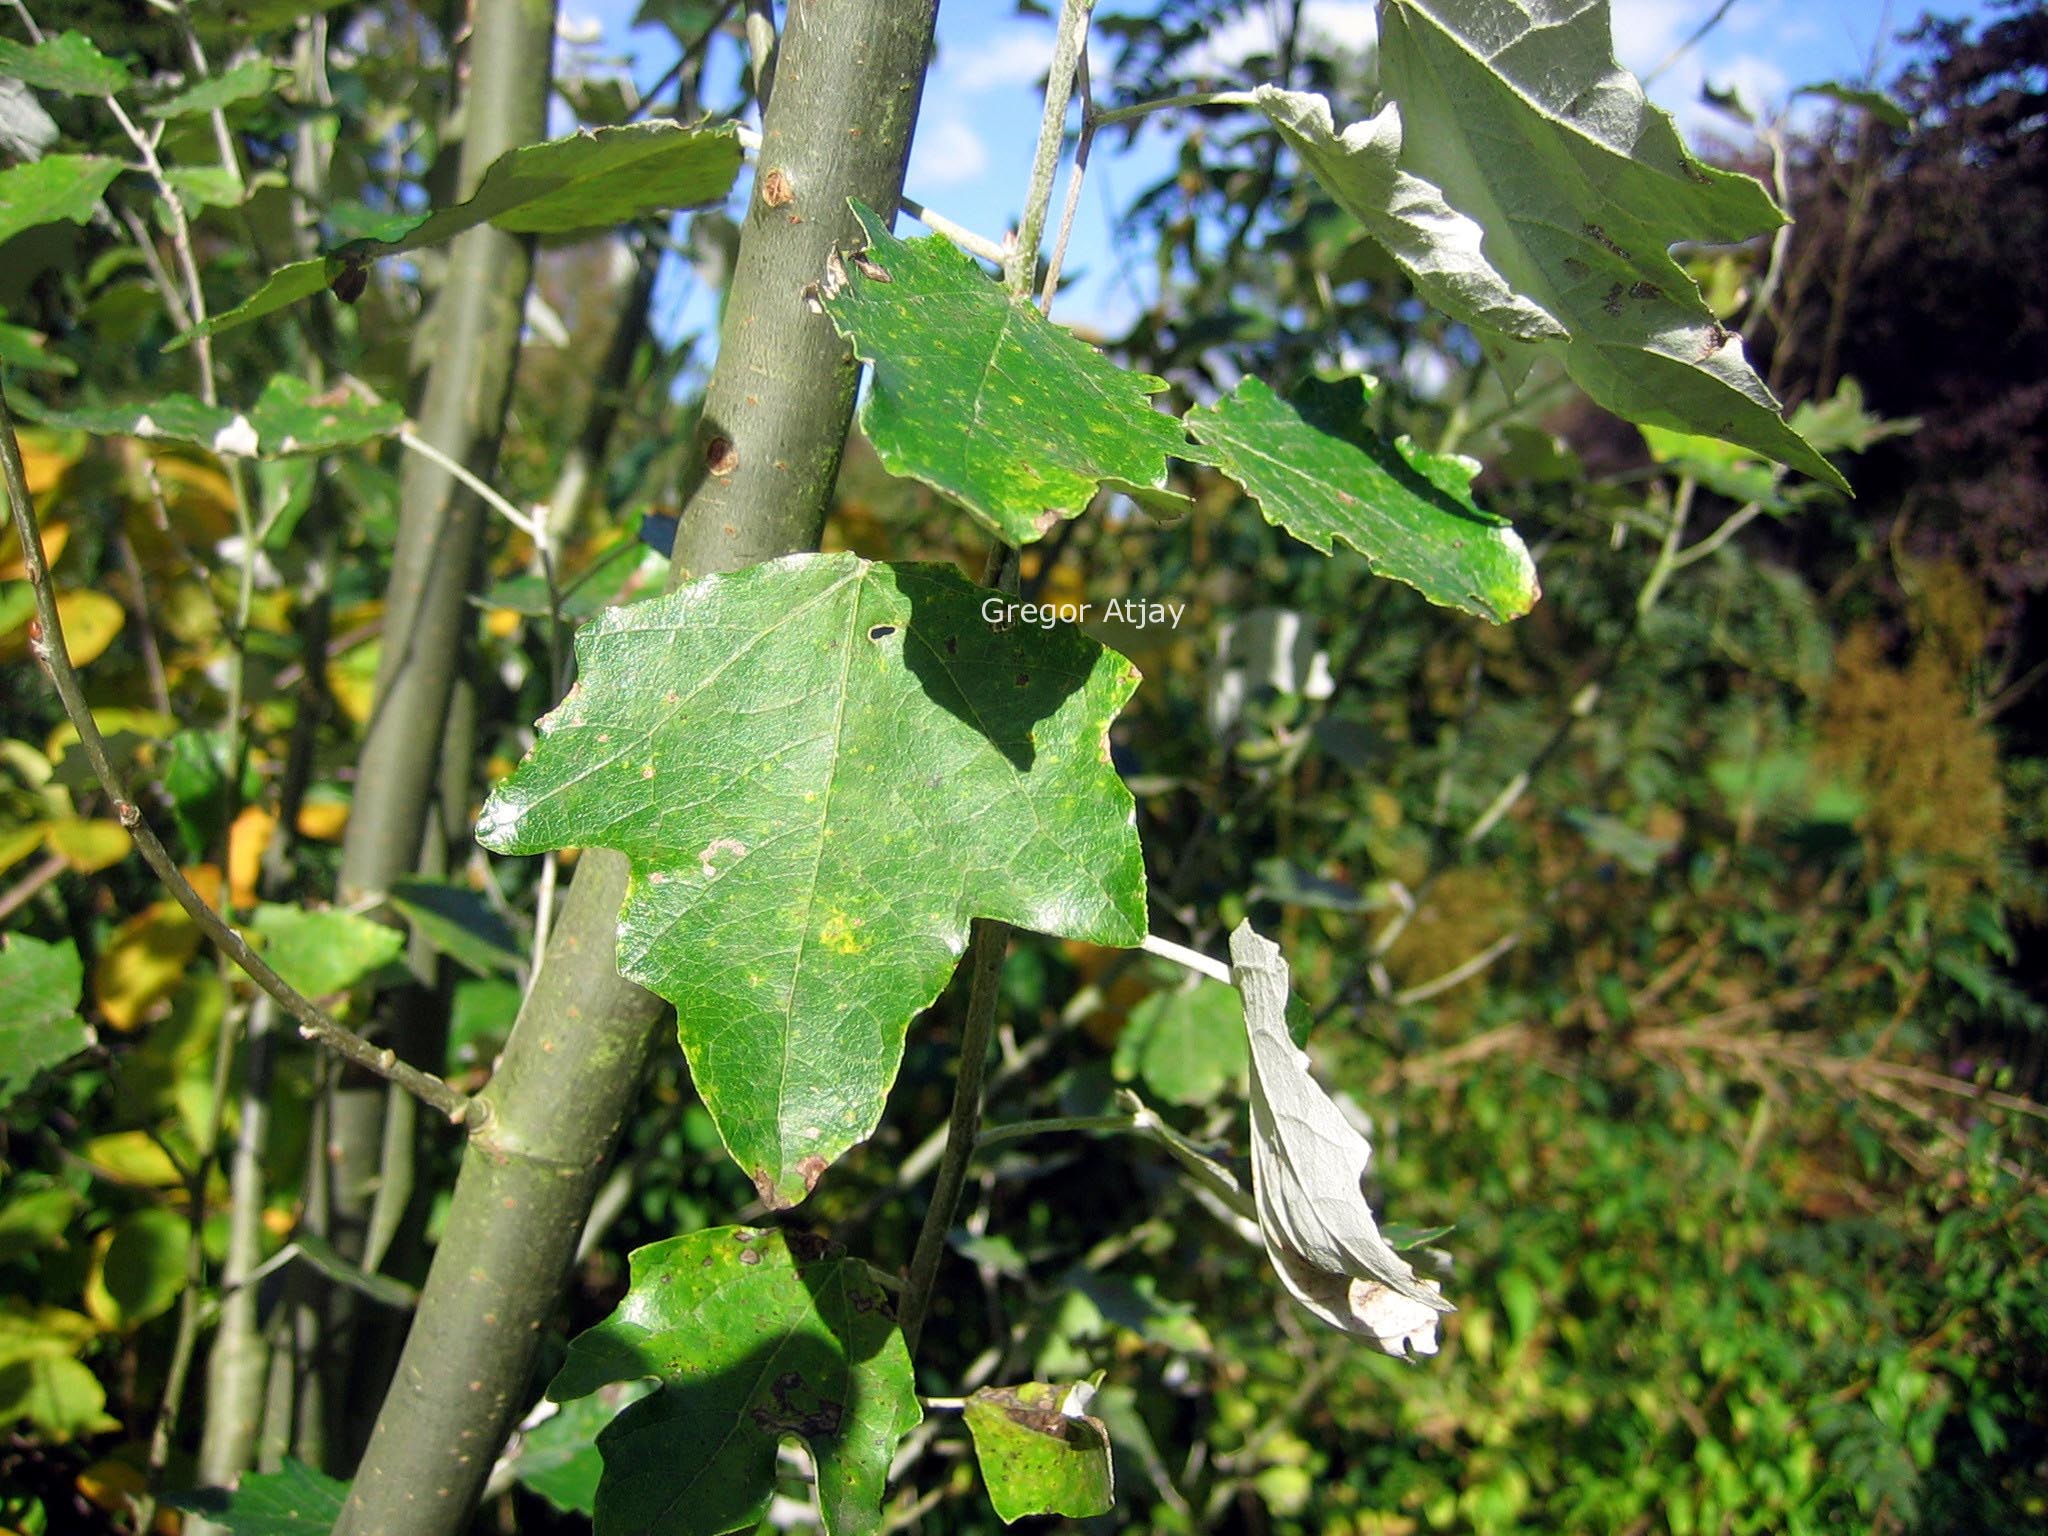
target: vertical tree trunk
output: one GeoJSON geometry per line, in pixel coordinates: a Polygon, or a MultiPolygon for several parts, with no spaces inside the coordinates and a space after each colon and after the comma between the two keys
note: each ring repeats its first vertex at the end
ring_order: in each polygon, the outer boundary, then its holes
{"type": "MultiPolygon", "coordinates": [[[[387,593],[373,711],[357,764],[357,789],[344,842],[340,887],[345,902],[384,894],[393,880],[413,872],[433,795],[442,729],[473,613],[468,604],[486,509],[443,468],[414,454],[402,466],[398,538],[387,593]]],[[[456,237],[430,322],[435,327],[433,357],[417,418],[420,436],[485,479],[492,474],[508,402],[532,264],[530,239],[508,235],[484,225],[456,237]]],[[[469,61],[457,198],[470,196],[495,158],[544,136],[555,15],[552,0],[477,0],[469,61]]]]}
{"type": "MultiPolygon", "coordinates": [[[[487,1110],[468,1147],[445,1231],[396,1375],[337,1529],[338,1536],[453,1536],[462,1530],[529,1389],[540,1331],[558,1301],[583,1220],[639,1081],[662,1005],[616,974],[616,922],[627,876],[620,856],[592,849],[582,856],[541,972],[482,1100],[487,1110]]],[[[795,0],[790,10],[758,166],[783,172],[796,202],[770,209],[755,197],[746,220],[716,366],[694,448],[670,582],[816,546],[850,420],[857,371],[848,349],[804,299],[834,243],[849,247],[859,236],[846,199],[895,208],[929,55],[936,0],[795,0]]]]}

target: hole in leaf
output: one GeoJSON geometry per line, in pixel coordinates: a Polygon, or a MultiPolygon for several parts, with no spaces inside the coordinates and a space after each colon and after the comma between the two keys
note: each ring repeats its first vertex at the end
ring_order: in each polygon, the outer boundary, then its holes
{"type": "Polygon", "coordinates": [[[868,630],[868,639],[878,642],[896,633],[897,626],[890,624],[877,624],[868,630]]]}

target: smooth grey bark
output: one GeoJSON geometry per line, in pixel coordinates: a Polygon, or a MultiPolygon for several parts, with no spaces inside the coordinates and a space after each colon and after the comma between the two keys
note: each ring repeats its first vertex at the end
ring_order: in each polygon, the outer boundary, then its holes
{"type": "MultiPolygon", "coordinates": [[[[444,1232],[398,1369],[337,1527],[337,1536],[454,1536],[465,1528],[493,1463],[528,1396],[541,1330],[559,1300],[583,1222],[635,1093],[665,1005],[617,975],[615,934],[627,873],[620,855],[589,849],[580,858],[541,969],[481,1103],[444,1232]]],[[[892,210],[898,200],[930,50],[936,0],[795,0],[787,21],[755,185],[779,169],[795,199],[770,208],[756,194],[745,222],[715,368],[692,452],[670,583],[817,546],[851,416],[857,371],[849,349],[806,300],[835,243],[849,249],[860,237],[846,200],[892,210]]]]}
{"type": "MultiPolygon", "coordinates": [[[[374,707],[357,763],[357,788],[344,841],[340,893],[343,902],[382,896],[394,880],[412,872],[433,796],[442,733],[463,644],[476,618],[466,599],[473,586],[486,508],[444,469],[415,453],[402,464],[398,538],[387,590],[374,707]]],[[[508,404],[532,263],[532,241],[484,225],[456,237],[430,322],[434,329],[433,357],[417,414],[419,436],[487,480],[493,471],[508,404]]],[[[499,155],[544,137],[555,15],[553,0],[477,0],[471,41],[457,199],[468,196],[499,155]]]]}

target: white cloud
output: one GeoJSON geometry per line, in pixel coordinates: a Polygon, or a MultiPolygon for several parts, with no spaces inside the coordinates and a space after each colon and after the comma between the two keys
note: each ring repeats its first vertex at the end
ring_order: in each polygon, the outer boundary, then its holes
{"type": "MultiPolygon", "coordinates": [[[[1272,14],[1255,6],[1237,16],[1187,55],[1183,65],[1192,72],[1223,75],[1237,74],[1246,59],[1256,54],[1271,55],[1278,49],[1272,14]]],[[[1354,53],[1372,51],[1377,45],[1376,5],[1366,0],[1308,0],[1302,11],[1302,31],[1327,46],[1354,53]]]]}
{"type": "Polygon", "coordinates": [[[950,111],[922,119],[913,146],[907,181],[910,190],[921,195],[923,189],[959,185],[977,180],[988,171],[991,161],[988,146],[975,128],[963,117],[950,111]]]}
{"type": "Polygon", "coordinates": [[[967,92],[979,92],[998,87],[1035,85],[1048,69],[1052,45],[1052,34],[1044,27],[1009,27],[1001,29],[977,45],[956,52],[941,48],[936,72],[948,86],[967,92]]]}

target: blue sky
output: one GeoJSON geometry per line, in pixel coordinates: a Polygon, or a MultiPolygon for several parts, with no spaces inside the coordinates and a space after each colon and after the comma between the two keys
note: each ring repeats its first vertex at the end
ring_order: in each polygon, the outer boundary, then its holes
{"type": "MultiPolygon", "coordinates": [[[[1013,0],[941,0],[936,61],[928,82],[906,188],[911,197],[994,239],[1015,220],[1039,116],[1038,80],[1046,67],[1053,32],[1049,20],[1017,15],[1013,0]]],[[[1819,79],[1863,79],[1877,50],[1879,78],[1889,75],[1900,55],[1892,37],[1916,20],[1925,2],[1947,12],[1982,13],[1978,0],[1738,0],[1705,40],[1651,81],[1651,96],[1673,111],[1690,137],[1739,141],[1744,130],[1700,103],[1701,83],[1735,87],[1751,106],[1767,110],[1783,105],[1792,87],[1819,79]]],[[[1125,150],[1118,133],[1098,144],[1067,261],[1080,280],[1061,299],[1058,316],[1073,325],[1118,329],[1140,308],[1150,261],[1128,261],[1126,277],[1114,259],[1112,211],[1172,167],[1172,138],[1155,130],[1125,150]]],[[[1656,70],[1715,9],[1719,0],[1617,0],[1613,8],[1618,57],[1641,76],[1656,70]]],[[[658,78],[676,56],[666,31],[631,27],[640,0],[561,0],[565,28],[602,32],[600,52],[631,60],[632,73],[644,84],[658,78]]],[[[1374,32],[1372,0],[1307,0],[1306,24],[1352,47],[1369,46],[1374,32]]],[[[1267,6],[1254,5],[1241,23],[1209,40],[1211,62],[1222,66],[1272,46],[1267,6]]],[[[666,282],[659,314],[665,331],[701,328],[711,312],[704,300],[666,282]]],[[[719,48],[708,65],[716,82],[739,68],[738,51],[719,48]]],[[[1096,47],[1098,94],[1104,91],[1109,52],[1096,47]]],[[[1100,12],[1137,7],[1101,0],[1100,12]]]]}

